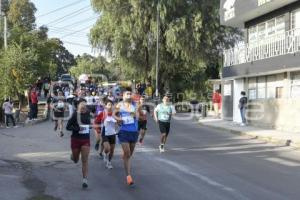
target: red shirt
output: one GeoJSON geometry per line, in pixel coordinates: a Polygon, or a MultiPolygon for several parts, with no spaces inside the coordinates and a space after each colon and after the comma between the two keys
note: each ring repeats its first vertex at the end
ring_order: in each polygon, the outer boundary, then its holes
{"type": "Polygon", "coordinates": [[[30,94],[31,98],[31,103],[36,104],[38,103],[38,96],[36,92],[31,92],[31,96],[30,94]]]}
{"type": "Polygon", "coordinates": [[[107,116],[112,116],[113,113],[111,112],[104,111],[100,113],[99,113],[95,119],[94,122],[95,128],[98,133],[102,130],[101,129],[100,125],[103,123],[107,116]]]}
{"type": "Polygon", "coordinates": [[[221,95],[220,94],[215,92],[213,95],[212,99],[213,103],[221,103],[221,95]]]}

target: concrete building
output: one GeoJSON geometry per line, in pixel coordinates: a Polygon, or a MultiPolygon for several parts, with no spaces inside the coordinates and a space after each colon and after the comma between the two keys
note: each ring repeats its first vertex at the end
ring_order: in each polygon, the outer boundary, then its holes
{"type": "Polygon", "coordinates": [[[241,121],[238,105],[241,91],[245,91],[249,100],[249,108],[247,112],[248,123],[258,126],[270,127],[281,130],[294,131],[300,131],[300,0],[220,0],[220,20],[222,25],[243,28],[245,33],[245,38],[244,42],[237,44],[233,49],[224,49],[224,61],[222,73],[223,113],[223,118],[237,122],[241,121]]]}

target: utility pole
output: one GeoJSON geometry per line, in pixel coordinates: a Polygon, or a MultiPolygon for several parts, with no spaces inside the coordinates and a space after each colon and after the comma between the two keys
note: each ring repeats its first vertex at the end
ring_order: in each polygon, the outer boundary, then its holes
{"type": "Polygon", "coordinates": [[[159,91],[158,88],[158,79],[159,63],[159,40],[160,34],[159,36],[160,20],[159,4],[159,1],[161,0],[158,0],[157,7],[157,42],[156,57],[156,87],[155,96],[157,97],[159,96],[158,91],[159,91]]]}
{"type": "MultiPolygon", "coordinates": [[[[4,47],[6,51],[7,47],[7,19],[6,14],[2,12],[2,0],[0,0],[0,14],[1,18],[3,15],[4,19],[4,36],[3,34],[4,38],[4,47]]],[[[2,23],[1,24],[2,26],[2,23]]]]}

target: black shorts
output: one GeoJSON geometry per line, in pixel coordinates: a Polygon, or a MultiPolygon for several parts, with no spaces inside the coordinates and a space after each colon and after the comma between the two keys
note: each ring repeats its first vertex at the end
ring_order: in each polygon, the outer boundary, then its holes
{"type": "Polygon", "coordinates": [[[54,120],[56,120],[64,118],[64,112],[58,112],[54,111],[54,120]]]}
{"type": "Polygon", "coordinates": [[[165,122],[159,121],[159,128],[161,133],[166,133],[168,136],[170,129],[170,122],[165,122]]]}
{"type": "Polygon", "coordinates": [[[142,130],[140,129],[147,130],[147,121],[145,120],[143,121],[138,121],[138,131],[142,130]]]}
{"type": "Polygon", "coordinates": [[[105,129],[103,126],[101,137],[102,135],[102,143],[107,142],[111,145],[114,144],[116,144],[116,135],[106,136],[105,133],[105,129]]]}

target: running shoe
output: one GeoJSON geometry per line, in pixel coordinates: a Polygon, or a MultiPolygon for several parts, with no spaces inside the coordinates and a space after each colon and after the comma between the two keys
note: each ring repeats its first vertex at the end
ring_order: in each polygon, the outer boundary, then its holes
{"type": "Polygon", "coordinates": [[[99,143],[96,143],[95,146],[95,150],[98,151],[99,149],[99,143]]]}
{"type": "Polygon", "coordinates": [[[143,143],[143,139],[141,137],[139,140],[139,144],[142,145],[143,143]]]}
{"type": "Polygon", "coordinates": [[[129,185],[133,185],[134,183],[132,178],[129,174],[127,177],[127,184],[129,185]]]}
{"type": "Polygon", "coordinates": [[[106,164],[106,168],[111,169],[113,169],[113,167],[110,161],[109,160],[106,164]]]}
{"type": "Polygon", "coordinates": [[[61,130],[60,135],[61,138],[62,136],[63,138],[64,134],[61,130]]]}
{"type": "Polygon", "coordinates": [[[103,160],[106,164],[108,161],[108,155],[104,153],[103,160]]]}
{"type": "Polygon", "coordinates": [[[74,162],[75,163],[74,157],[72,153],[71,152],[70,159],[70,160],[74,162]]]}
{"type": "Polygon", "coordinates": [[[86,178],[83,178],[82,185],[83,190],[84,189],[88,188],[88,182],[86,178]]]}
{"type": "Polygon", "coordinates": [[[163,153],[164,151],[164,145],[160,145],[159,148],[160,153],[163,153]]]}
{"type": "Polygon", "coordinates": [[[104,154],[100,153],[99,154],[100,159],[103,159],[103,155],[104,154]]]}
{"type": "Polygon", "coordinates": [[[54,129],[54,131],[57,131],[58,126],[55,126],[54,129]]]}

